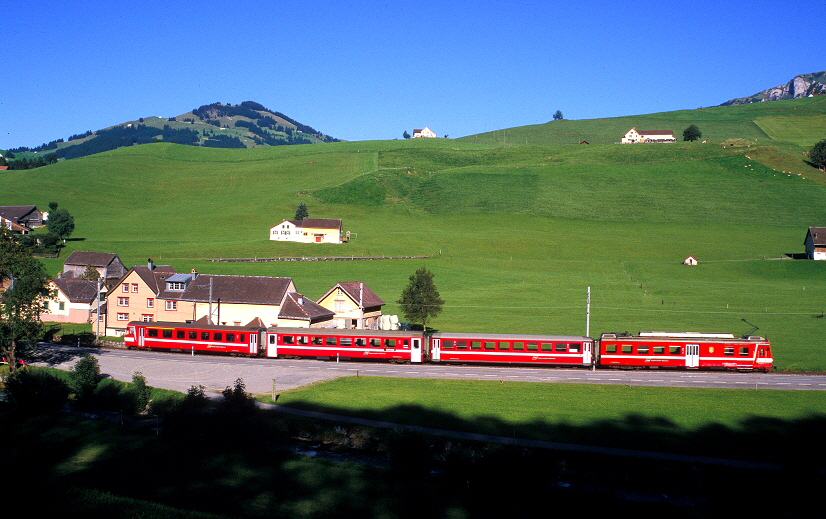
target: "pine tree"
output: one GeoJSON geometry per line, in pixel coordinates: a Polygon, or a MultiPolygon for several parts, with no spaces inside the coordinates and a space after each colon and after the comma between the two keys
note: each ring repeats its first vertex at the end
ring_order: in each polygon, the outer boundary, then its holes
{"type": "Polygon", "coordinates": [[[401,305],[402,311],[406,319],[414,323],[421,323],[425,331],[428,320],[435,317],[441,312],[444,301],[441,297],[433,281],[434,275],[423,266],[411,276],[409,285],[405,287],[400,298],[397,302],[401,305]]]}
{"type": "Polygon", "coordinates": [[[299,221],[309,217],[308,209],[305,203],[301,202],[297,208],[294,219],[299,221]]]}

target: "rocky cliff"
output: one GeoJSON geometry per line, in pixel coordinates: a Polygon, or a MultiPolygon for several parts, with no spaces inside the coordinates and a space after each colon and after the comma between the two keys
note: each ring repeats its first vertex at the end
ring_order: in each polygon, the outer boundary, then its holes
{"type": "Polygon", "coordinates": [[[816,72],[817,73],[802,74],[795,77],[785,84],[767,89],[751,96],[733,99],[723,103],[719,106],[725,106],[758,102],[780,100],[807,97],[811,95],[826,95],[826,71],[816,72]]]}

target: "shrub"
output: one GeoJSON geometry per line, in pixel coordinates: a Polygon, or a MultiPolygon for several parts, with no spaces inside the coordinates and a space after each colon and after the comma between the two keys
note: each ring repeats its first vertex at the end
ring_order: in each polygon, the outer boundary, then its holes
{"type": "Polygon", "coordinates": [[[134,405],[133,409],[135,413],[140,413],[145,411],[149,403],[151,388],[146,383],[146,379],[139,370],[133,374],[132,380],[132,384],[129,390],[133,397],[134,405]]]}
{"type": "Polygon", "coordinates": [[[68,400],[70,389],[64,381],[47,370],[34,367],[25,367],[10,374],[5,380],[6,394],[10,402],[31,411],[42,411],[51,412],[59,410],[68,400]]]}
{"type": "Polygon", "coordinates": [[[94,394],[100,379],[100,370],[98,362],[96,358],[90,354],[86,354],[75,364],[70,373],[71,379],[71,388],[75,395],[76,402],[87,402],[94,394]]]}

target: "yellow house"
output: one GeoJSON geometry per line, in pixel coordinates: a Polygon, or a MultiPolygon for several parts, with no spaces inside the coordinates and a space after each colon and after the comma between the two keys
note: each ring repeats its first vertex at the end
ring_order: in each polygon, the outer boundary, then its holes
{"type": "Polygon", "coordinates": [[[334,312],[334,320],[337,328],[356,329],[378,329],[382,313],[382,306],[386,303],[362,282],[339,282],[316,302],[323,307],[334,312]]]}
{"type": "MultiPolygon", "coordinates": [[[[98,289],[96,282],[79,279],[65,278],[58,278],[49,281],[49,288],[52,292],[53,296],[43,303],[43,311],[40,316],[41,321],[50,322],[83,323],[91,322],[92,310],[96,309],[98,289]]],[[[101,291],[106,291],[104,286],[101,291]]]]}
{"type": "Polygon", "coordinates": [[[289,241],[305,243],[333,243],[338,244],[342,243],[341,235],[342,221],[338,219],[305,218],[302,220],[284,220],[270,229],[269,234],[269,239],[275,241],[289,241]]]}

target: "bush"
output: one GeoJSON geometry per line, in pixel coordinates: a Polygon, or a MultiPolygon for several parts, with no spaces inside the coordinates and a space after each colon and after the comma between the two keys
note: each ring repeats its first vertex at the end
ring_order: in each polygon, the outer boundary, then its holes
{"type": "Polygon", "coordinates": [[[224,399],[221,406],[224,410],[233,411],[240,411],[240,412],[252,410],[256,408],[256,402],[253,396],[248,394],[245,389],[245,385],[242,379],[238,378],[235,382],[233,387],[227,387],[222,392],[224,399]]]}
{"type": "Polygon", "coordinates": [[[90,354],[86,354],[75,364],[70,373],[71,381],[71,388],[75,395],[75,400],[80,403],[87,402],[93,397],[98,385],[100,378],[100,370],[98,362],[96,358],[90,354]]]}
{"type": "Polygon", "coordinates": [[[8,376],[5,383],[7,396],[9,401],[27,410],[53,412],[59,410],[68,400],[70,389],[64,381],[47,370],[34,367],[26,367],[17,370],[8,376]]]}
{"type": "Polygon", "coordinates": [[[135,413],[140,413],[144,412],[149,404],[151,388],[146,383],[146,379],[141,372],[137,371],[133,374],[132,383],[129,391],[132,395],[134,403],[133,409],[135,413]]]}

